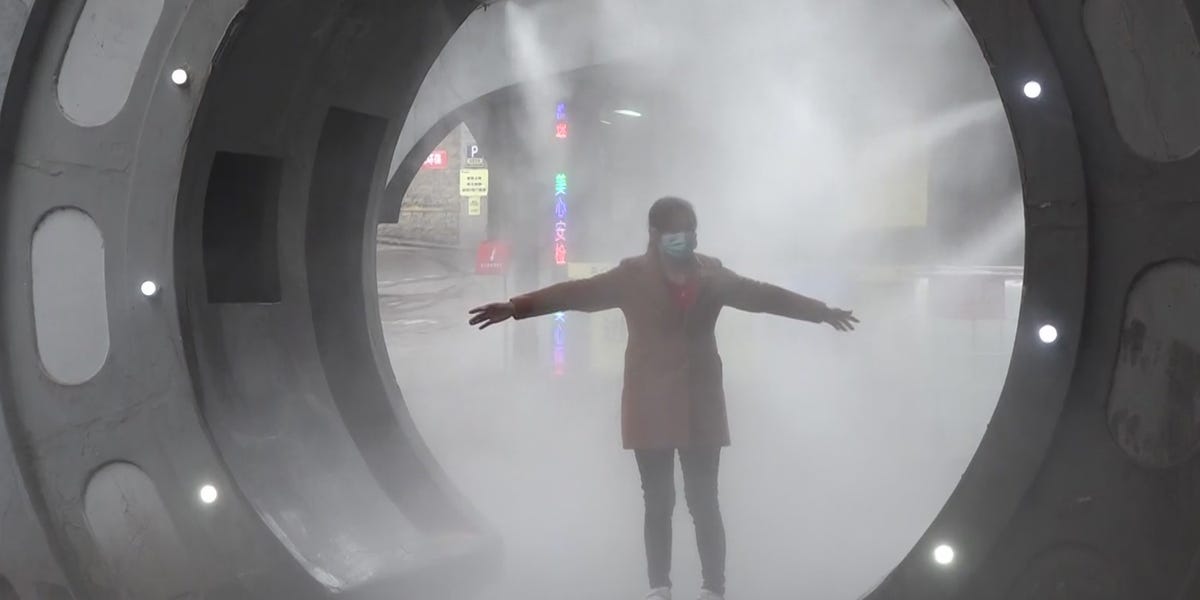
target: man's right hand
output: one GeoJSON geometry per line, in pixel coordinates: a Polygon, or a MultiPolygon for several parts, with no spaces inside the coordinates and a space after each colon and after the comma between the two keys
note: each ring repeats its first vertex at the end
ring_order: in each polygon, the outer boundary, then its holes
{"type": "Polygon", "coordinates": [[[469,325],[474,326],[479,326],[480,331],[491,326],[505,321],[513,317],[516,309],[512,302],[502,302],[489,304],[471,309],[468,314],[472,315],[469,321],[469,325]]]}

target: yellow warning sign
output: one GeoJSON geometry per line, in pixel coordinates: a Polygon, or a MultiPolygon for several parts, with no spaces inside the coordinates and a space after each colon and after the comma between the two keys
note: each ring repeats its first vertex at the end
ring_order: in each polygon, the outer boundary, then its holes
{"type": "Polygon", "coordinates": [[[477,196],[472,196],[467,198],[467,211],[469,216],[480,216],[482,212],[482,198],[477,196]]]}
{"type": "Polygon", "coordinates": [[[460,169],[460,195],[468,197],[477,197],[486,196],[488,192],[489,173],[488,169],[460,169]]]}

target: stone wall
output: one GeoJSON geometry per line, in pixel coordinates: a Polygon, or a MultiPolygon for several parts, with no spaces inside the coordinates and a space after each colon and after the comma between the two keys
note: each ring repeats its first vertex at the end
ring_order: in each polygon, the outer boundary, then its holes
{"type": "Polygon", "coordinates": [[[398,223],[379,225],[380,240],[454,246],[468,246],[478,242],[475,230],[481,229],[481,223],[472,222],[485,220],[487,215],[471,216],[467,214],[465,199],[459,193],[459,171],[464,166],[466,149],[475,144],[475,140],[465,125],[459,125],[436,148],[447,152],[447,164],[445,169],[420,169],[405,194],[398,223]]]}
{"type": "Polygon", "coordinates": [[[402,210],[400,221],[394,224],[383,224],[379,226],[379,236],[383,241],[410,242],[451,246],[460,245],[459,224],[459,213],[457,209],[452,211],[441,208],[416,207],[402,210]]]}

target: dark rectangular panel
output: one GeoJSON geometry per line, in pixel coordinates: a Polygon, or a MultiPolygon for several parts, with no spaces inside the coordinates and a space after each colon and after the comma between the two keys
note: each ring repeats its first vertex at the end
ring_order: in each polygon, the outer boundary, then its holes
{"type": "Polygon", "coordinates": [[[282,170],[282,160],[276,158],[224,152],[217,152],[211,168],[204,211],[203,234],[203,248],[208,300],[214,303],[275,303],[281,300],[278,254],[278,228],[277,221],[282,170]]]}

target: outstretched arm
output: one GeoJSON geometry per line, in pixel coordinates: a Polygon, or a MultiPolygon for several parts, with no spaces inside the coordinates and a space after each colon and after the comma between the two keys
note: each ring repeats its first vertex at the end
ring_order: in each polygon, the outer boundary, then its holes
{"type": "Polygon", "coordinates": [[[621,289],[621,271],[619,267],[589,278],[568,281],[552,285],[542,289],[512,298],[515,309],[514,318],[521,319],[568,311],[594,312],[618,307],[621,289]]]}
{"type": "Polygon", "coordinates": [[[514,297],[510,301],[482,306],[471,310],[472,317],[468,323],[483,329],[511,318],[522,319],[565,311],[575,311],[594,312],[619,307],[622,292],[623,272],[620,266],[609,271],[589,278],[558,283],[536,291],[514,297]]]}
{"type": "Polygon", "coordinates": [[[725,288],[724,303],[729,306],[749,312],[760,313],[767,313],[815,323],[826,323],[841,331],[850,331],[858,321],[850,311],[832,308],[818,300],[795,293],[778,286],[741,276],[730,270],[722,268],[725,288]]]}

